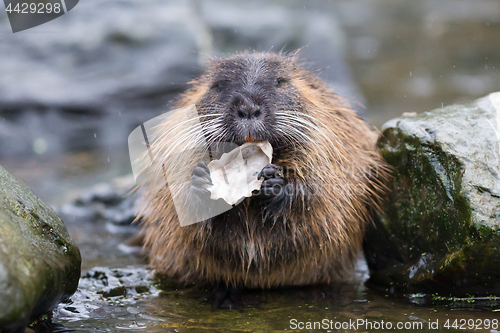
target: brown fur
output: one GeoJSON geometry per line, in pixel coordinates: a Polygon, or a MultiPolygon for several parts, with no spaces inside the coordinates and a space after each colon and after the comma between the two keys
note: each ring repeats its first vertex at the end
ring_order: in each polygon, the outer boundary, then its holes
{"type": "MultiPolygon", "coordinates": [[[[205,281],[247,287],[274,287],[282,285],[304,285],[340,281],[347,278],[351,272],[361,245],[365,225],[369,219],[368,213],[369,207],[374,207],[382,187],[373,172],[378,172],[379,179],[385,176],[384,165],[375,148],[376,134],[335,94],[326,87],[323,82],[298,65],[295,57],[278,54],[243,54],[235,57],[262,57],[268,60],[280,62],[299,94],[304,113],[313,117],[318,129],[311,128],[308,132],[315,142],[302,142],[289,152],[284,153],[271,163],[287,168],[288,172],[286,176],[289,182],[322,188],[322,194],[312,196],[298,195],[293,205],[266,217],[255,197],[248,198],[216,221],[206,221],[184,227],[180,226],[170,193],[166,190],[148,190],[148,185],[159,180],[152,175],[138,187],[146,188],[144,196],[143,223],[146,233],[146,245],[151,251],[151,264],[160,272],[185,283],[205,281]]],[[[210,87],[211,71],[217,70],[221,60],[215,59],[205,75],[191,82],[192,88],[180,97],[176,107],[183,107],[193,104],[197,105],[210,87]]],[[[182,167],[178,168],[178,177],[189,182],[190,173],[201,158],[194,153],[182,159],[182,167]]],[[[162,133],[183,120],[181,113],[177,118],[159,126],[158,133],[162,133]]],[[[152,149],[159,154],[166,145],[158,145],[152,149]]],[[[170,140],[176,140],[174,133],[170,140]]]]}

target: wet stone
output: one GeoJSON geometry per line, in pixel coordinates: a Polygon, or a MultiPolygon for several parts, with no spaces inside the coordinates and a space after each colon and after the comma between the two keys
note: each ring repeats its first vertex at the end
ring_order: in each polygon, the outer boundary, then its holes
{"type": "Polygon", "coordinates": [[[0,166],[0,332],[4,333],[13,332],[23,332],[26,325],[52,310],[59,302],[64,301],[76,290],[80,275],[81,259],[79,250],[70,237],[62,220],[51,208],[34,195],[32,191],[23,183],[13,177],[4,169],[0,166]]]}
{"type": "Polygon", "coordinates": [[[99,318],[104,314],[107,318],[110,313],[103,313],[104,308],[114,313],[120,311],[122,305],[133,306],[139,300],[150,298],[158,295],[159,291],[155,286],[155,281],[153,280],[154,272],[143,267],[139,266],[129,266],[124,268],[117,268],[113,269],[106,267],[96,267],[91,269],[81,278],[77,291],[65,304],[61,304],[55,312],[57,318],[73,321],[90,317],[99,318]]]}
{"type": "Polygon", "coordinates": [[[71,219],[98,221],[106,221],[116,225],[127,226],[131,224],[138,215],[138,207],[137,203],[140,195],[139,193],[131,193],[132,188],[135,186],[133,175],[117,178],[109,183],[99,183],[86,190],[73,201],[59,208],[59,213],[64,217],[71,219]]]}
{"type": "Polygon", "coordinates": [[[391,191],[383,208],[384,213],[368,231],[364,244],[368,264],[372,272],[370,280],[371,285],[395,293],[418,293],[426,295],[487,297],[500,295],[500,181],[500,91],[466,105],[454,105],[417,115],[411,114],[387,122],[383,127],[383,134],[379,139],[378,144],[381,154],[393,168],[394,177],[389,185],[391,191]]]}

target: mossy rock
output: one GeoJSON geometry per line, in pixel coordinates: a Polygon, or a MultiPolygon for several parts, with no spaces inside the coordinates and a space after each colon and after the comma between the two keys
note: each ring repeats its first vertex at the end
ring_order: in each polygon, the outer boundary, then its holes
{"type": "Polygon", "coordinates": [[[52,310],[58,303],[65,300],[76,291],[80,275],[81,259],[79,250],[70,237],[63,222],[51,208],[40,200],[25,184],[16,179],[0,166],[0,332],[23,332],[26,325],[52,310]]]}
{"type": "Polygon", "coordinates": [[[370,284],[395,293],[418,293],[448,295],[459,297],[500,295],[500,91],[466,105],[454,105],[421,114],[404,115],[385,124],[382,129],[383,133],[378,142],[378,147],[383,157],[393,168],[393,178],[389,184],[390,193],[383,207],[383,213],[368,230],[364,245],[366,258],[371,271],[370,284]]]}

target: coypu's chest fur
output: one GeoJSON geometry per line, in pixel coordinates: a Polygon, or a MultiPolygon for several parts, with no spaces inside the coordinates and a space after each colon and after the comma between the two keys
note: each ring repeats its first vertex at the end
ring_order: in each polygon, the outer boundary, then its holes
{"type": "MultiPolygon", "coordinates": [[[[263,190],[224,213],[196,224],[181,227],[170,195],[165,191],[145,191],[144,197],[143,224],[146,231],[146,244],[151,250],[151,262],[159,271],[184,283],[207,281],[229,285],[252,287],[273,287],[283,285],[300,285],[338,281],[346,278],[352,269],[359,250],[370,207],[375,206],[381,186],[378,180],[385,175],[383,164],[375,148],[376,136],[361,119],[318,79],[299,65],[296,57],[279,54],[263,53],[246,53],[223,59],[214,59],[204,75],[191,82],[191,89],[179,97],[177,107],[193,105],[204,120],[198,130],[189,132],[210,142],[230,142],[240,145],[248,140],[269,141],[274,149],[272,164],[262,170],[263,190]],[[282,190],[277,194],[265,191],[270,188],[282,190]]],[[[190,202],[195,206],[204,191],[202,185],[210,180],[199,161],[193,158],[184,160],[182,166],[191,174],[190,202]]],[[[138,186],[145,188],[156,179],[152,176],[138,186]]],[[[181,140],[173,136],[170,140],[181,140]]]]}

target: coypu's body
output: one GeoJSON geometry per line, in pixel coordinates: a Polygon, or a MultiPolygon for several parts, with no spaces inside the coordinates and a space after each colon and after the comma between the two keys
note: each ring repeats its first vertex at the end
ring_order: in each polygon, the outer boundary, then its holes
{"type": "MultiPolygon", "coordinates": [[[[204,134],[209,142],[230,141],[240,145],[250,138],[269,141],[274,149],[272,165],[265,167],[263,188],[275,187],[285,190],[276,195],[263,193],[245,199],[231,210],[203,222],[181,227],[170,194],[166,191],[146,190],[144,197],[143,221],[146,233],[146,244],[151,250],[151,263],[157,270],[183,283],[208,282],[225,285],[264,288],[285,285],[303,285],[341,281],[351,272],[361,246],[364,228],[369,219],[368,209],[375,205],[377,194],[381,187],[373,175],[374,170],[381,172],[382,161],[375,148],[376,136],[361,119],[318,79],[298,65],[294,56],[264,53],[245,53],[225,59],[214,59],[205,74],[193,81],[191,89],[181,95],[177,108],[195,104],[200,115],[205,115],[210,134],[204,134]],[[275,166],[284,168],[283,174],[273,172],[275,166]]],[[[199,161],[194,157],[180,161],[177,168],[187,170],[190,176],[199,161]]],[[[196,203],[196,193],[203,190],[194,171],[191,192],[193,197],[190,201],[196,203]]],[[[152,175],[143,186],[156,180],[152,175]]]]}

